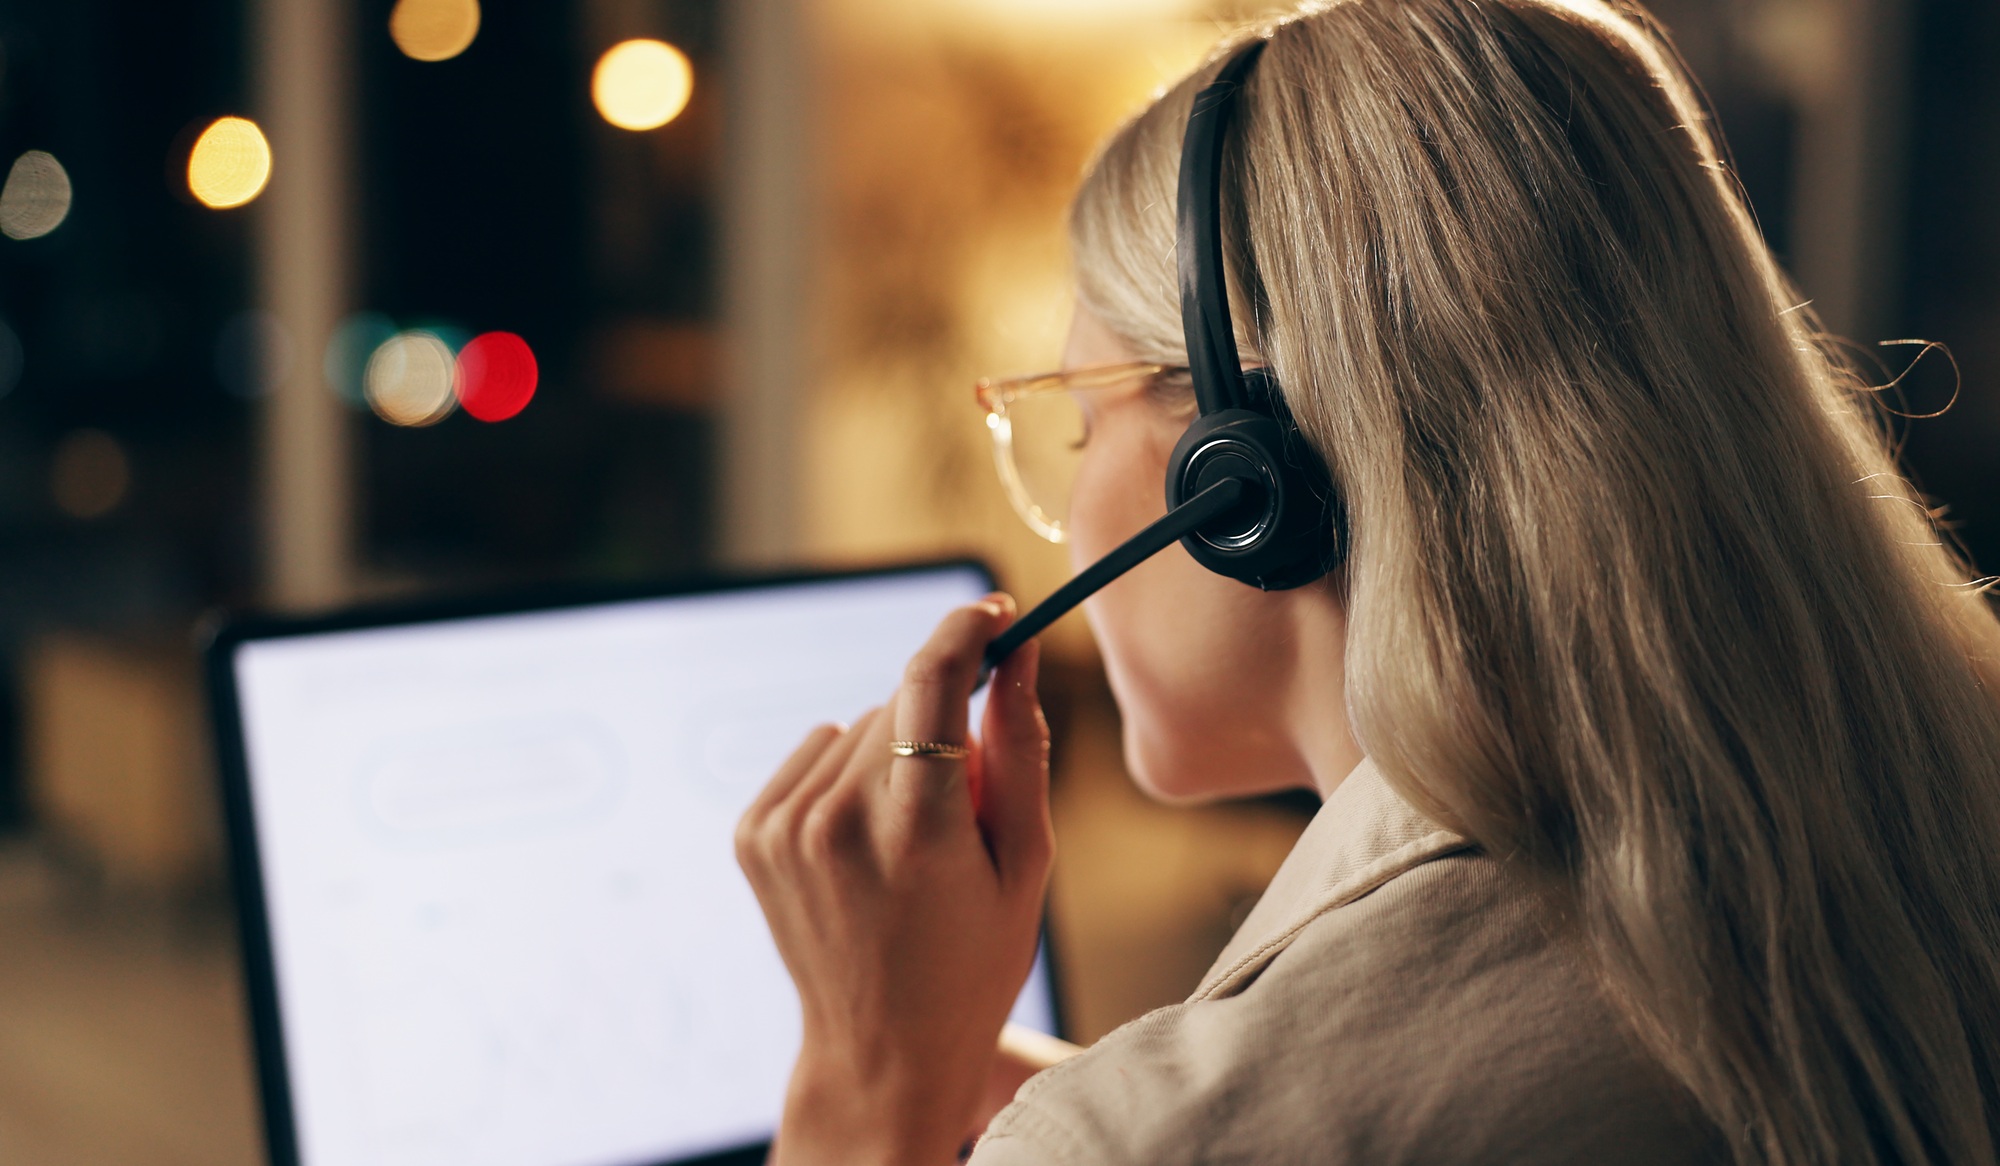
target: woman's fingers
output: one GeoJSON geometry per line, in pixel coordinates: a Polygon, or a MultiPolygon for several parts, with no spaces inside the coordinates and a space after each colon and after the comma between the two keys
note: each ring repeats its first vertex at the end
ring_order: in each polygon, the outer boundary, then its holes
{"type": "Polygon", "coordinates": [[[859,840],[853,813],[858,810],[881,825],[879,839],[900,851],[942,821],[971,825],[976,811],[970,784],[975,775],[1004,786],[991,814],[978,814],[995,863],[1038,880],[1046,866],[1046,738],[1034,692],[1035,648],[1019,651],[996,674],[996,699],[987,713],[994,739],[980,755],[961,759],[943,756],[892,757],[891,739],[969,746],[968,703],[982,664],[985,647],[1014,615],[1012,598],[998,594],[949,614],[910,663],[891,705],[864,713],[850,729],[824,726],[810,734],[747,811],[737,833],[739,858],[791,862],[809,851],[826,860],[828,840],[837,834],[848,842],[859,840]]]}
{"type": "Polygon", "coordinates": [[[877,707],[862,714],[848,731],[825,751],[807,775],[797,783],[784,801],[774,809],[770,818],[779,831],[790,832],[801,827],[815,806],[825,800],[828,794],[854,766],[856,757],[870,751],[871,743],[880,733],[886,718],[884,709],[877,707]]]}
{"type": "Polygon", "coordinates": [[[981,753],[982,789],[979,817],[1003,880],[1021,879],[1039,883],[1045,876],[1054,850],[1048,806],[1048,731],[1038,698],[1039,644],[1031,640],[1003,661],[995,671],[987,703],[981,753]]]}
{"type": "Polygon", "coordinates": [[[1035,702],[1032,646],[1002,667],[986,724],[990,742],[967,757],[893,757],[888,746],[896,738],[970,747],[967,705],[986,645],[1012,619],[1013,601],[1000,595],[950,614],[911,664],[892,704],[859,717],[851,729],[817,729],[773,778],[739,828],[739,855],[801,997],[802,1043],[779,1147],[808,1145],[815,1128],[860,1147],[884,1128],[919,1132],[924,1156],[942,1160],[975,1102],[991,1042],[1032,960],[1046,863],[1029,861],[1046,850],[1045,740],[1035,702]],[[976,815],[966,784],[975,764],[988,776],[995,793],[991,814],[976,815]],[[856,1081],[855,1065],[885,1066],[877,1080],[856,1081]],[[859,1099],[831,1110],[827,1099],[859,1099]]]}
{"type": "Polygon", "coordinates": [[[847,726],[829,723],[814,727],[778,770],[745,811],[744,821],[761,820],[768,811],[780,802],[809,774],[831,746],[849,731],[847,726]]]}
{"type": "MultiPolygon", "coordinates": [[[[894,703],[894,740],[969,745],[968,703],[982,663],[984,648],[1014,615],[1014,602],[1007,595],[998,594],[950,613],[909,663],[894,703]]],[[[970,801],[965,763],[936,755],[895,759],[889,770],[891,786],[923,803],[970,801]]]]}
{"type": "Polygon", "coordinates": [[[738,862],[748,870],[750,864],[774,854],[773,847],[785,848],[788,839],[798,828],[806,810],[838,780],[864,738],[884,720],[880,707],[864,712],[852,726],[823,725],[813,730],[738,821],[735,839],[738,862]]]}

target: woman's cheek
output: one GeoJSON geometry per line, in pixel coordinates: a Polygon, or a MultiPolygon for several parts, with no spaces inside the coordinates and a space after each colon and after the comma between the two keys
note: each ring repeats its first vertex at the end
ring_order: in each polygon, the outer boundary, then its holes
{"type": "Polygon", "coordinates": [[[1073,570],[1080,572],[1113,549],[1120,540],[1115,525],[1120,508],[1118,495],[1131,487],[1119,479],[1114,462],[1100,439],[1085,447],[1071,491],[1068,550],[1073,570]]]}
{"type": "Polygon", "coordinates": [[[1165,513],[1163,480],[1176,433],[1161,431],[1160,423],[1143,404],[1128,403],[1123,409],[1105,408],[1093,424],[1089,444],[1085,447],[1071,491],[1071,565],[1081,571],[1165,513]]]}
{"type": "MultiPolygon", "coordinates": [[[[1202,633],[1188,621],[1211,605],[1202,588],[1206,573],[1172,547],[1112,583],[1086,602],[1085,609],[1123,718],[1127,767],[1138,786],[1153,796],[1171,802],[1203,796],[1200,700],[1201,672],[1188,675],[1189,658],[1203,655],[1202,633]]],[[[1078,470],[1072,498],[1069,550],[1073,569],[1081,571],[1163,514],[1165,465],[1180,431],[1171,419],[1141,415],[1134,411],[1101,417],[1078,470]]]]}

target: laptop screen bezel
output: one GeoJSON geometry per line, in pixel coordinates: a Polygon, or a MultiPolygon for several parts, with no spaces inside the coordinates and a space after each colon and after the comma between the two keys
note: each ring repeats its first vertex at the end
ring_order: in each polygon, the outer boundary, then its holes
{"type": "MultiPolygon", "coordinates": [[[[236,671],[237,652],[247,644],[324,634],[592,608],[646,600],[688,598],[736,592],[966,570],[974,571],[991,590],[995,580],[989,566],[975,558],[953,558],[855,569],[716,576],[635,585],[545,587],[529,590],[359,605],[323,614],[293,616],[252,614],[213,622],[201,650],[221,788],[231,890],[238,919],[239,945],[265,1142],[272,1166],[301,1166],[274,952],[236,671]]],[[[694,1159],[666,1159],[649,1166],[726,1166],[763,1162],[768,1145],[758,1144],[694,1159]]],[[[1066,1032],[1057,955],[1044,925],[1043,943],[1049,992],[1048,1008],[1059,1036],[1066,1032]]]]}

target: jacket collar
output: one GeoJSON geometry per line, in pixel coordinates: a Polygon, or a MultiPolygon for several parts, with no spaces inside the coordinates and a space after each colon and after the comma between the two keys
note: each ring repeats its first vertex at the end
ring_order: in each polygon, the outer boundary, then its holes
{"type": "Polygon", "coordinates": [[[1204,978],[1191,1000],[1211,999],[1238,991],[1314,919],[1369,893],[1403,872],[1432,859],[1470,848],[1470,841],[1425,819],[1394,791],[1372,761],[1365,758],[1331,793],[1297,842],[1259,901],[1204,978]]]}

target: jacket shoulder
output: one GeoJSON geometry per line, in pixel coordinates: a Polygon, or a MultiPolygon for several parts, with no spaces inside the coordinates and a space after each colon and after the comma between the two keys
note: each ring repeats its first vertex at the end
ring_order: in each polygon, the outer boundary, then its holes
{"type": "Polygon", "coordinates": [[[1034,1078],[995,1123],[972,1160],[980,1166],[1025,1162],[1158,1163],[1596,1163],[1695,1163],[1714,1159],[1710,1137],[1672,1082],[1644,1055],[1607,1000],[1564,921],[1497,860],[1461,850],[1424,862],[1295,928],[1286,943],[1225,995],[1211,994],[1148,1014],[1107,1036],[1085,1053],[1034,1078]]]}

